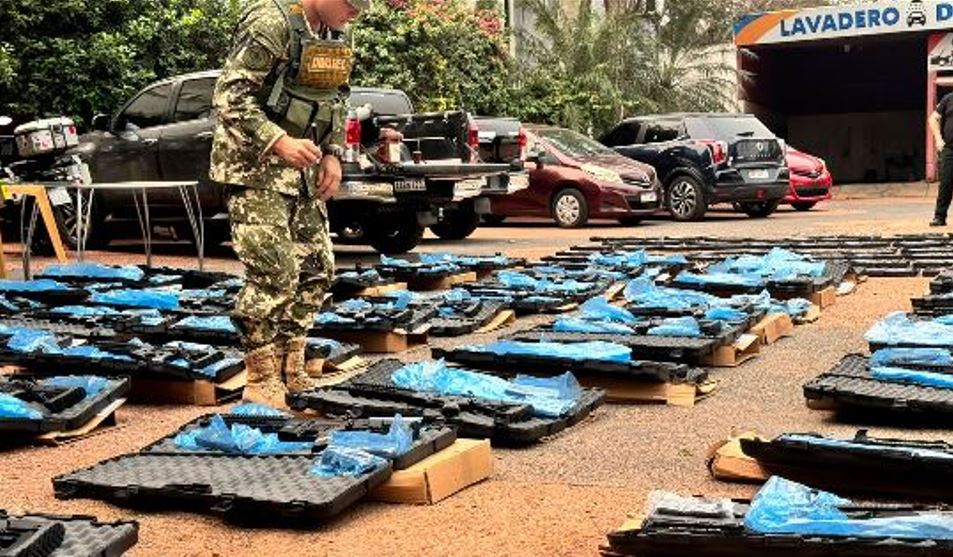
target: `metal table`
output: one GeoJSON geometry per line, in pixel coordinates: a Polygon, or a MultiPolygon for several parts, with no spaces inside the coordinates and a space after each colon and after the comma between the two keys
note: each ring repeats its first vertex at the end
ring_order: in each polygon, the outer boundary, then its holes
{"type": "MultiPolygon", "coordinates": [[[[156,182],[138,181],[88,184],[58,183],[41,183],[46,189],[63,188],[76,190],[76,250],[78,262],[84,261],[86,248],[86,238],[92,216],[93,195],[98,190],[114,190],[129,191],[132,195],[144,241],[147,266],[152,266],[152,234],[148,198],[148,192],[152,190],[176,188],[179,193],[196,242],[199,270],[204,270],[204,222],[201,204],[196,181],[168,181],[156,182]]],[[[31,278],[30,265],[30,247],[36,222],[37,208],[34,204],[34,211],[29,221],[24,252],[24,275],[27,279],[31,278]]]]}

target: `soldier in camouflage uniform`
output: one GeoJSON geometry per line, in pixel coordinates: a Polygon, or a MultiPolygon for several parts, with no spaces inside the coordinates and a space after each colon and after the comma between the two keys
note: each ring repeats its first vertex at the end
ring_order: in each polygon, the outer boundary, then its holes
{"type": "Polygon", "coordinates": [[[212,149],[211,179],[226,187],[233,245],[246,270],[246,281],[232,316],[243,340],[248,381],[244,399],[282,407],[287,390],[297,391],[312,387],[306,357],[306,337],[333,277],[334,264],[325,203],[340,186],[348,80],[351,68],[351,49],[337,37],[347,23],[369,7],[370,0],[254,0],[241,17],[233,47],[214,91],[213,104],[219,118],[212,149]]]}

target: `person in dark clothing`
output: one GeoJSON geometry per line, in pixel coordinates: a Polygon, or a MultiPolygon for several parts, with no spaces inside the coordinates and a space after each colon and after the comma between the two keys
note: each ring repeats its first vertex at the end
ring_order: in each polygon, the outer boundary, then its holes
{"type": "Polygon", "coordinates": [[[945,226],[948,212],[953,196],[953,93],[949,93],[942,98],[928,120],[928,126],[933,134],[934,140],[939,156],[939,171],[940,182],[934,217],[931,226],[945,226]]]}

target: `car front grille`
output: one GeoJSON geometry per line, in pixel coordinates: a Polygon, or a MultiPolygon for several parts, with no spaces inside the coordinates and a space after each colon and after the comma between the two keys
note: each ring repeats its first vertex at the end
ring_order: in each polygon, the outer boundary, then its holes
{"type": "Polygon", "coordinates": [[[822,187],[809,187],[807,188],[796,188],[797,195],[801,197],[817,197],[826,195],[829,191],[828,188],[822,187]]]}

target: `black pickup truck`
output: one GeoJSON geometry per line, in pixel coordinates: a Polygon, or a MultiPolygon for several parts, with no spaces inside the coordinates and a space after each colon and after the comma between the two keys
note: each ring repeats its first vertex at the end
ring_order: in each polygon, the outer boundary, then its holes
{"type": "MultiPolygon", "coordinates": [[[[361,124],[361,162],[345,164],[341,191],[328,205],[332,231],[341,243],[367,243],[383,253],[402,253],[415,248],[427,226],[447,238],[464,238],[472,232],[481,214],[489,211],[488,195],[501,195],[529,184],[521,160],[485,162],[479,160],[478,130],[473,118],[463,111],[415,114],[405,94],[395,90],[354,88],[351,99],[351,107],[370,105],[361,124]],[[400,162],[386,163],[375,157],[375,148],[381,127],[395,128],[404,135],[400,162]],[[473,214],[464,224],[453,220],[473,214]]],[[[67,154],[77,154],[89,165],[93,182],[198,180],[208,246],[227,240],[229,230],[223,190],[208,180],[211,145],[216,119],[210,102],[218,70],[178,76],[153,83],[132,97],[114,116],[99,115],[92,122],[95,130],[80,137],[80,145],[67,154]]],[[[129,193],[96,191],[93,204],[93,216],[86,245],[109,243],[112,225],[136,220],[135,206],[129,193]]],[[[175,190],[157,190],[149,196],[151,219],[190,234],[182,204],[175,190]]],[[[63,203],[55,208],[65,238],[75,238],[73,205],[63,203]]]]}
{"type": "Polygon", "coordinates": [[[766,217],[773,213],[788,190],[789,178],[784,145],[770,130],[753,115],[722,113],[680,113],[636,117],[624,120],[600,138],[601,142],[625,156],[652,165],[655,169],[664,187],[665,205],[676,220],[685,221],[701,220],[711,204],[730,203],[753,218],[766,217]]]}

